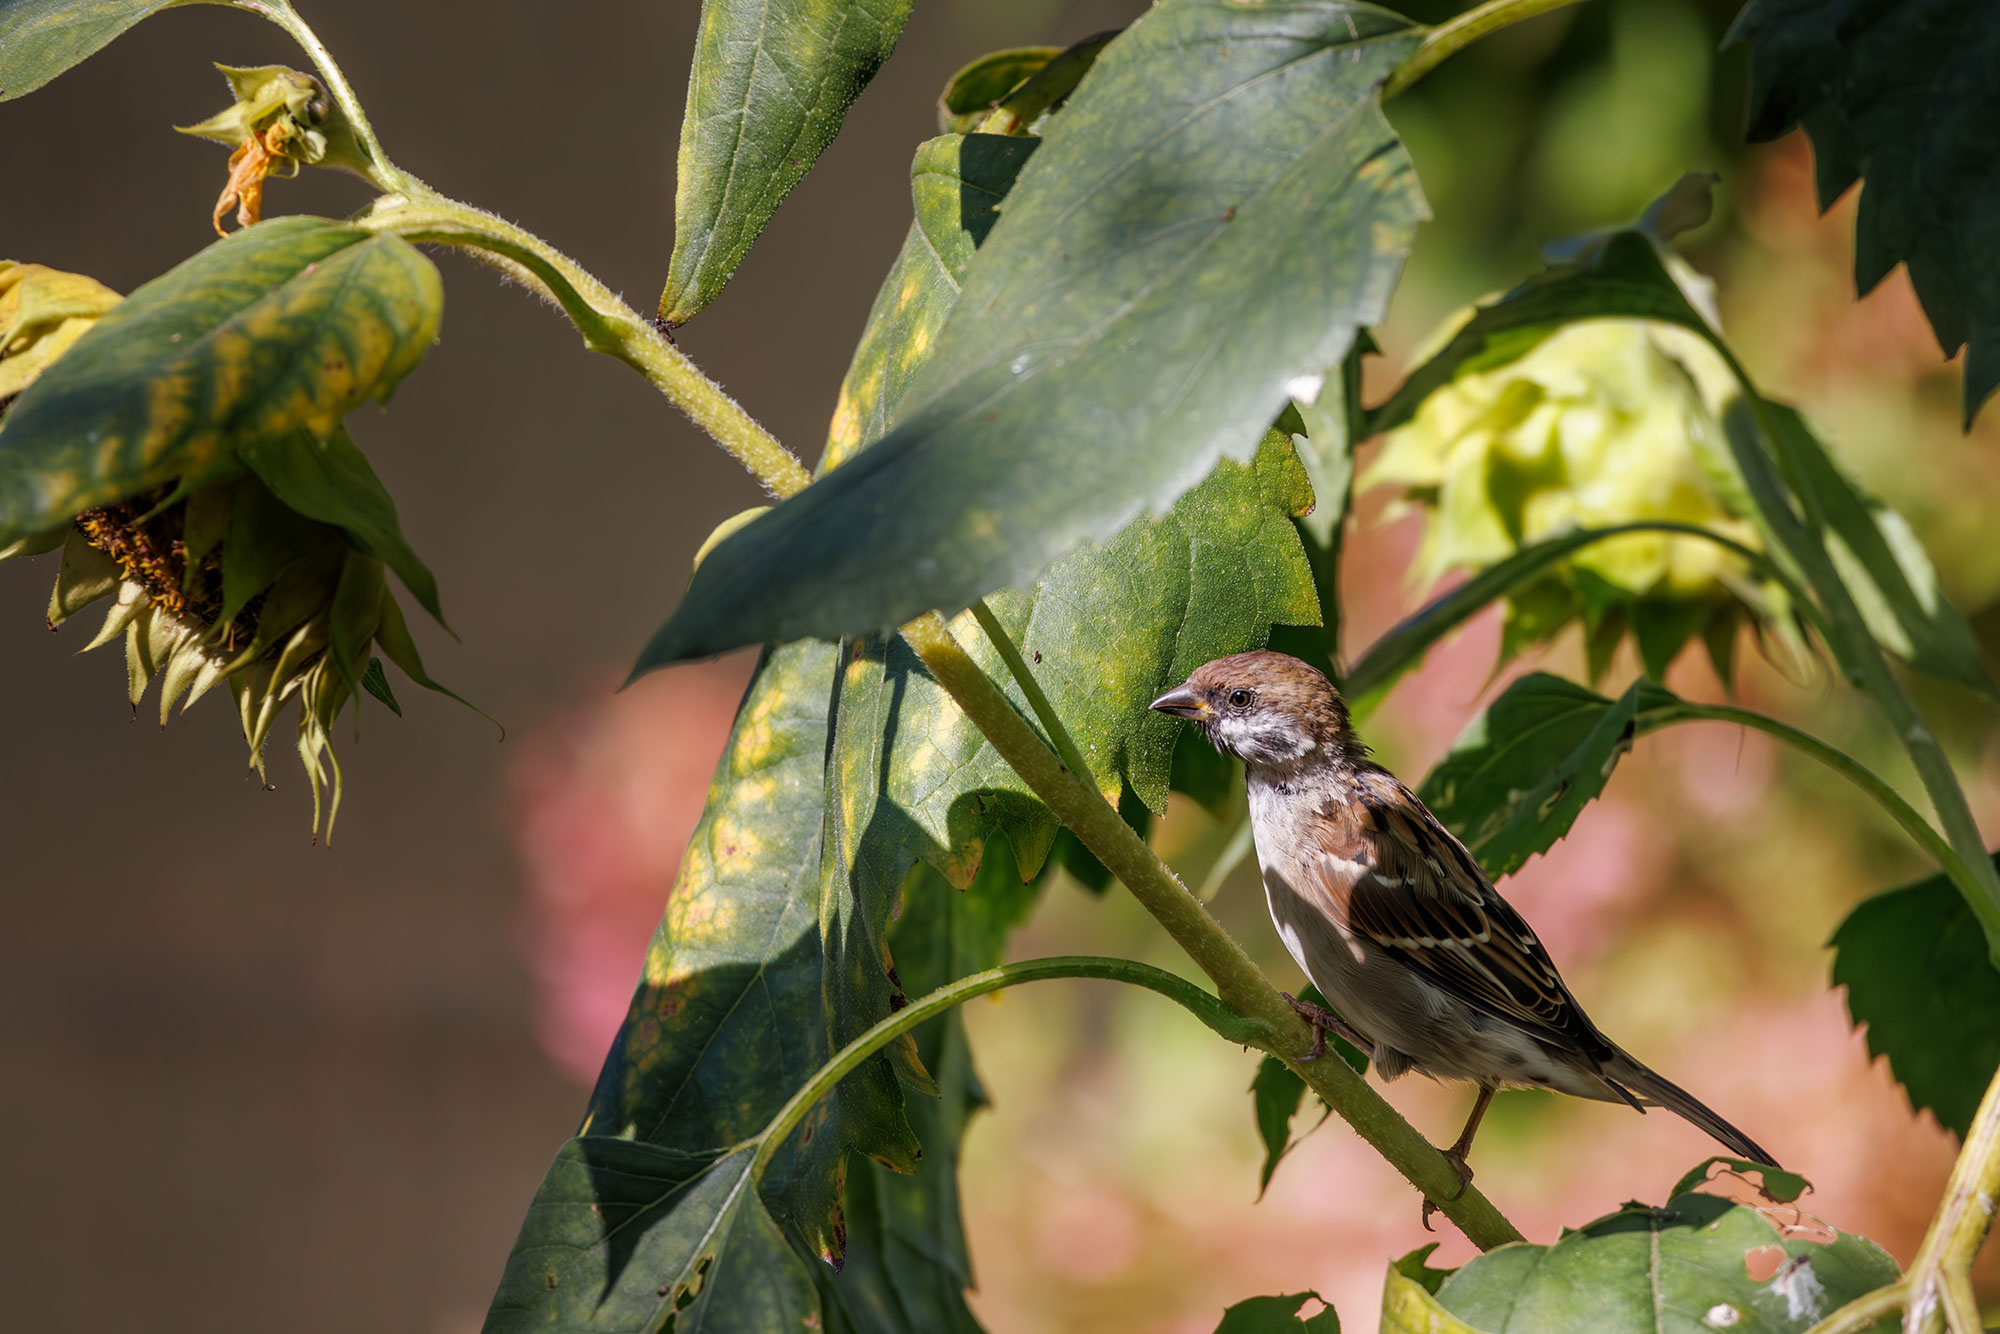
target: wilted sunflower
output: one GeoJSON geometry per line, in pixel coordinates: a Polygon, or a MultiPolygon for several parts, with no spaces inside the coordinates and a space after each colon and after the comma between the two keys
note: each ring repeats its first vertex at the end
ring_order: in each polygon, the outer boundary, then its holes
{"type": "MultiPolygon", "coordinates": [[[[1716,353],[1690,331],[1651,321],[1606,318],[1566,325],[1517,359],[1492,370],[1465,372],[1428,398],[1409,423],[1391,432],[1361,484],[1397,486],[1427,517],[1414,572],[1426,584],[1449,571],[1487,567],[1538,541],[1573,531],[1661,520],[1700,526],[1759,552],[1763,543],[1717,414],[1735,383],[1716,353]]],[[[1701,537],[1642,531],[1587,545],[1508,597],[1502,660],[1581,620],[1591,674],[1600,675],[1619,641],[1630,632],[1649,673],[1659,677],[1689,639],[1701,634],[1724,681],[1729,679],[1736,632],[1747,619],[1788,664],[1803,650],[1783,586],[1761,576],[1739,552],[1701,537]]]]}
{"type": "Polygon", "coordinates": [[[229,176],[214,208],[213,222],[218,234],[224,234],[223,220],[234,204],[239,225],[248,226],[261,220],[264,181],[273,175],[294,176],[305,165],[337,166],[362,171],[366,161],[341,113],[315,77],[283,66],[233,67],[218,64],[237,100],[230,107],[197,125],[177,128],[182,133],[214,140],[230,147],[229,176]]]}
{"type": "Polygon", "coordinates": [[[157,680],[162,725],[178,702],[182,711],[226,680],[235,698],[254,769],[264,774],[264,744],[285,705],[298,700],[297,748],[313,790],[315,837],[324,814],[329,837],[340,799],[341,779],[330,732],[342,708],[365,690],[401,714],[375,649],[426,688],[443,691],[427,674],[384,573],[389,568],[442,624],[435,581],[401,536],[393,502],[343,427],[240,439],[189,462],[181,476],[141,476],[139,490],[105,502],[102,476],[83,479],[48,467],[22,393],[87,333],[110,334],[118,295],[93,280],[36,265],[0,263],[0,489],[9,492],[0,525],[0,559],[61,550],[60,563],[46,617],[52,629],[107,598],[111,608],[86,650],[123,638],[133,708],[157,680]],[[26,504],[23,496],[78,495],[100,503],[26,504]],[[22,514],[32,514],[35,531],[23,534],[22,514]]]}

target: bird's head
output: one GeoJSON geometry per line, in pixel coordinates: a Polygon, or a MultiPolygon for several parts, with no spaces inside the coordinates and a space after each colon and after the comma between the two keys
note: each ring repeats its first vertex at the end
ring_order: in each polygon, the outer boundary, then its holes
{"type": "Polygon", "coordinates": [[[1213,660],[1196,669],[1184,683],[1150,703],[1152,709],[1198,722],[1211,744],[1253,766],[1291,765],[1317,756],[1336,762],[1358,749],[1350,732],[1347,706],[1324,674],[1297,658],[1271,651],[1255,651],[1213,660]]]}

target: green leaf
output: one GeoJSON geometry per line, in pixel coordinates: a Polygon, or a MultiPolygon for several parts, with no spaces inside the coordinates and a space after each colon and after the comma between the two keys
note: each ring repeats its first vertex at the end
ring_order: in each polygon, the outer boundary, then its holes
{"type": "Polygon", "coordinates": [[[1991,202],[2000,191],[2000,161],[1991,150],[1994,126],[2000,123],[2000,8],[1961,0],[1905,0],[1892,4],[1857,4],[1850,0],[1751,0],[1739,17],[1728,40],[1752,44],[1748,139],[1771,140],[1800,125],[1811,136],[1820,205],[1829,208],[1857,179],[1866,178],[1856,222],[1855,282],[1860,294],[1871,290],[1901,261],[1946,356],[1969,344],[1964,370],[1964,413],[1967,425],[2000,381],[2000,216],[1991,202]]]}
{"type": "Polygon", "coordinates": [[[787,194],[799,182],[837,133],[848,108],[891,54],[910,12],[913,0],[704,0],[679,147],[674,249],[659,315],[674,326],[685,323],[719,293],[787,194]]]}
{"type": "Polygon", "coordinates": [[[1253,7],[1222,0],[1164,0],[1108,46],[1010,192],[1001,221],[966,273],[965,293],[909,389],[895,428],[877,444],[720,543],[698,569],[678,610],[642,655],[640,669],[748,643],[885,630],[932,608],[957,609],[997,587],[1025,585],[1079,542],[1108,540],[1141,514],[1161,514],[1224,459],[1248,460],[1296,381],[1323,374],[1381,312],[1424,206],[1406,155],[1377,107],[1377,85],[1418,42],[1422,31],[1384,10],[1333,0],[1253,7]]]}
{"type": "Polygon", "coordinates": [[[135,292],[104,317],[15,401],[0,425],[0,543],[176,479],[191,479],[229,466],[232,449],[305,431],[332,433],[346,413],[369,398],[384,399],[427,352],[438,331],[443,292],[434,266],[405,241],[321,219],[296,216],[262,223],[220,241],[135,292]]]}
{"type": "Polygon", "coordinates": [[[810,1328],[819,1313],[812,1272],[786,1241],[760,1201],[750,1175],[757,1151],[748,1147],[722,1156],[692,1153],[606,1135],[582,1135],[565,1144],[539,1190],[507,1263],[483,1328],[490,1334],[553,1329],[604,1331],[702,1330],[718,1334],[757,1334],[810,1328]]]}
{"type": "Polygon", "coordinates": [[[1971,627],[1943,593],[1935,570],[1907,521],[1881,501],[1863,491],[1837,467],[1803,417],[1785,404],[1767,401],[1761,420],[1743,407],[1726,414],[1724,423],[1734,449],[1760,448],[1759,436],[1766,425],[1784,437],[1776,457],[1798,462],[1798,473],[1786,477],[1793,493],[1823,520],[1826,550],[1875,641],[1916,669],[1963,686],[1993,700],[2000,696],[1987,670],[1971,627]]]}
{"type": "Polygon", "coordinates": [[[1309,1290],[1301,1293],[1251,1298],[1228,1307],[1214,1334],[1339,1334],[1340,1323],[1334,1308],[1323,1300],[1317,1292],[1309,1290]],[[1308,1317],[1299,1314],[1310,1303],[1317,1303],[1320,1309],[1308,1317]]]}
{"type": "Polygon", "coordinates": [[[840,390],[821,469],[832,469],[887,432],[891,409],[899,403],[913,375],[929,356],[958,295],[964,269],[998,217],[998,206],[1040,140],[1032,138],[974,134],[941,136],[919,146],[912,167],[913,223],[903,246],[880,289],[840,390]]]}
{"type": "MultiPolygon", "coordinates": [[[[1565,1235],[1551,1246],[1516,1243],[1477,1256],[1444,1280],[1432,1297],[1417,1279],[1391,1268],[1382,1329],[1406,1334],[1707,1334],[1722,1328],[1743,1334],[1800,1334],[1839,1306],[1896,1279],[1896,1263],[1873,1242],[1823,1226],[1793,1227],[1802,1217],[1790,1204],[1755,1207],[1703,1193],[1682,1193],[1662,1208],[1633,1204],[1565,1235]]],[[[1873,1328],[1886,1333],[1898,1323],[1891,1317],[1873,1328]]]]}
{"type": "Polygon", "coordinates": [[[36,89],[97,52],[138,22],[161,10],[190,0],[0,0],[0,102],[18,97],[36,89]]]}
{"type": "Polygon", "coordinates": [[[1463,733],[1425,779],[1418,795],[1440,820],[1460,836],[1491,877],[1501,879],[1566,835],[1584,806],[1602,792],[1619,757],[1630,748],[1641,710],[1674,702],[1672,696],[1650,681],[1638,680],[1616,702],[1553,674],[1533,673],[1515,680],[1463,733]]]}
{"type": "Polygon", "coordinates": [[[371,657],[360,683],[363,689],[385,705],[397,716],[402,716],[403,711],[395,696],[380,658],[371,657]]]}
{"type": "Polygon", "coordinates": [[[971,61],[952,75],[940,96],[938,122],[941,133],[970,134],[1007,94],[1048,65],[1064,48],[1052,46],[1034,46],[995,51],[971,61]]]}
{"type": "MultiPolygon", "coordinates": [[[[1291,1123],[1303,1102],[1306,1087],[1303,1080],[1285,1063],[1268,1054],[1261,1059],[1250,1089],[1253,1097],[1253,1112],[1265,1154],[1260,1170],[1259,1193],[1260,1200],[1280,1162],[1295,1144],[1290,1132],[1291,1123]]],[[[1328,1048],[1358,1073],[1365,1073],[1369,1058],[1341,1037],[1328,1036],[1328,1048]]],[[[1326,1000],[1309,982],[1298,995],[1300,999],[1325,1007],[1326,1000]]],[[[1323,1107],[1321,1122],[1331,1110],[1323,1107]]]]}
{"type": "MultiPolygon", "coordinates": [[[[630,1207],[635,1186],[624,1173],[593,1171],[578,1147],[631,1142],[641,1173],[681,1187],[726,1150],[760,1133],[779,1108],[828,1059],[817,914],[828,698],[835,665],[833,647],[807,643],[767,653],[749,687],[647,958],[626,1020],[607,1057],[577,1141],[559,1159],[530,1212],[495,1305],[495,1319],[507,1310],[507,1329],[566,1325],[626,1274],[635,1303],[681,1279],[686,1255],[657,1248],[632,1261],[630,1236],[651,1236],[646,1228],[613,1231],[600,1206],[630,1207]],[[578,1248],[550,1287],[543,1276],[562,1245],[578,1248]],[[610,1248],[584,1241],[603,1234],[610,1248]]],[[[763,1195],[779,1227],[804,1254],[838,1255],[838,1198],[845,1156],[837,1095],[814,1109],[779,1151],[763,1182],[763,1195]]],[[[773,1275],[789,1275],[789,1249],[768,1245],[759,1223],[751,1228],[752,1253],[769,1259],[773,1275]]],[[[666,1203],[645,1216],[671,1231],[686,1214],[679,1197],[658,1188],[666,1203]]],[[[749,1290],[718,1306],[718,1316],[740,1298],[747,1317],[757,1314],[758,1294],[749,1290]]]]}
{"type": "Polygon", "coordinates": [[[401,534],[395,503],[343,426],[321,438],[303,430],[288,437],[255,440],[239,448],[238,455],[281,502],[301,514],[341,529],[359,549],[385,562],[439,623],[444,625],[435,578],[401,534]]]}
{"type": "Polygon", "coordinates": [[[1916,1109],[1931,1111],[1941,1123],[1963,1139],[1986,1087],[2000,1063],[2000,974],[1990,962],[1983,932],[1960,894],[1943,874],[1870,898],[1855,908],[1833,936],[1833,985],[1846,987],[1849,1012],[1857,1027],[1865,1025],[1870,1053],[1885,1058],[1916,1109]]]}
{"type": "Polygon", "coordinates": [[[1786,1204],[1794,1202],[1811,1189],[1811,1183],[1803,1176],[1769,1165],[1725,1155],[1713,1155],[1686,1173],[1669,1193],[1670,1198],[1689,1192],[1715,1178],[1714,1167],[1722,1164],[1731,1175],[1755,1175],[1760,1193],[1777,1203],[1786,1204]]]}
{"type": "MultiPolygon", "coordinates": [[[[1433,1242],[1420,1247],[1392,1262],[1392,1273],[1414,1281],[1426,1292],[1434,1295],[1445,1280],[1455,1271],[1433,1267],[1428,1262],[1429,1258],[1438,1248],[1439,1243],[1433,1242]]],[[[1678,1187],[1674,1194],[1681,1193],[1678,1187]]]]}

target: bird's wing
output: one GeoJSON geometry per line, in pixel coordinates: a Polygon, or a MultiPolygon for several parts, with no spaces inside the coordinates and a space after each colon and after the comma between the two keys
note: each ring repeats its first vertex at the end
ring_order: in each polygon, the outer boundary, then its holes
{"type": "Polygon", "coordinates": [[[1344,896],[1346,923],[1447,993],[1487,1013],[1520,1026],[1542,1041],[1600,1059],[1613,1049],[1574,1000],[1544,947],[1519,913],[1502,898],[1465,848],[1405,786],[1384,771],[1369,769],[1358,775],[1355,806],[1348,819],[1317,822],[1329,834],[1323,847],[1330,881],[1345,882],[1346,894],[1333,890],[1336,907],[1344,896]]]}

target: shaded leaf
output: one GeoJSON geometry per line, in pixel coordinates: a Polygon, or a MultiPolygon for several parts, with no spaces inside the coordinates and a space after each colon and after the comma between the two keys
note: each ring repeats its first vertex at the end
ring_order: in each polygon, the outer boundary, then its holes
{"type": "Polygon", "coordinates": [[[372,656],[360,682],[363,689],[385,705],[395,714],[400,717],[403,711],[395,696],[380,659],[372,656]]]}
{"type": "MultiPolygon", "coordinates": [[[[579,1135],[555,1165],[528,1217],[490,1319],[520,1329],[584,1319],[577,1303],[627,1275],[634,1310],[666,1280],[670,1293],[687,1256],[662,1244],[634,1262],[630,1237],[651,1236],[650,1225],[611,1233],[600,1206],[633,1206],[635,1187],[625,1173],[594,1173],[587,1154],[607,1142],[628,1145],[640,1169],[672,1186],[719,1181],[727,1150],[755,1135],[827,1058],[817,907],[828,701],[836,655],[831,645],[799,644],[767,653],[751,681],[648,954],[630,1009],[598,1079],[579,1135]],[[543,1278],[553,1246],[577,1247],[553,1288],[543,1278]]],[[[839,1254],[839,1183],[846,1155],[837,1097],[814,1108],[777,1153],[763,1183],[763,1197],[782,1231],[803,1254],[839,1254]]],[[[672,1239],[691,1205],[658,1186],[642,1212],[672,1239]]],[[[769,1258],[772,1274],[789,1275],[790,1251],[779,1257],[752,1216],[748,1252],[769,1258]]],[[[757,1315],[757,1293],[740,1294],[747,1315],[757,1315]]]]}
{"type": "Polygon", "coordinates": [[[964,298],[947,321],[892,430],[875,446],[719,544],[697,572],[678,610],[641,656],[641,669],[746,643],[884,630],[932,608],[957,609],[997,587],[1026,584],[1079,542],[1108,540],[1142,513],[1160,514],[1225,459],[1249,459],[1298,377],[1323,374],[1381,311],[1424,207],[1406,156],[1376,106],[1377,84],[1419,41],[1421,31],[1383,10],[1332,0],[1260,8],[1216,0],[1165,0],[1109,45],[1024,171],[990,240],[968,268],[964,298]]]}
{"type": "Polygon", "coordinates": [[[912,0],[704,0],[677,159],[674,249],[659,315],[671,324],[683,324],[718,294],[790,190],[799,182],[837,133],[849,107],[890,55],[912,8],[912,0]]]}
{"type": "Polygon", "coordinates": [[[1992,204],[2000,188],[2000,162],[1992,151],[1994,126],[2000,123],[2000,7],[1961,0],[1906,0],[1868,5],[1851,0],[1751,0],[1739,17],[1728,40],[1750,42],[1751,82],[1747,138],[1763,142],[1802,126],[1812,139],[1820,206],[1827,209],[1857,180],[1865,177],[1856,224],[1855,280],[1858,293],[1867,294],[1900,263],[1906,263],[1918,298],[1947,357],[1969,343],[1964,369],[1964,413],[1967,424],[2000,381],[2000,216],[1992,204]]]}
{"type": "Polygon", "coordinates": [[[1504,877],[1566,835],[1584,806],[1602,792],[1618,759],[1631,747],[1641,710],[1673,702],[1672,696],[1648,680],[1635,681],[1615,702],[1567,679],[1534,672],[1515,680],[1463,733],[1425,779],[1418,794],[1440,820],[1458,834],[1493,879],[1504,877]]]}
{"type": "Polygon", "coordinates": [[[1309,1290],[1301,1293],[1251,1298],[1228,1307],[1214,1334],[1339,1334],[1340,1324],[1336,1311],[1317,1292],[1309,1290]],[[1309,1304],[1319,1307],[1312,1315],[1301,1314],[1309,1304]]]}
{"type": "Polygon", "coordinates": [[[1916,1109],[1932,1111],[1938,1121],[1963,1139],[1986,1087],[2000,1063],[2000,973],[1992,965],[1980,925],[1956,888],[1942,875],[1872,897],[1856,907],[1833,935],[1833,985],[1846,987],[1848,1009],[1856,1027],[1865,1026],[1870,1053],[1885,1058],[1916,1109]]]}
{"type": "Polygon", "coordinates": [[[806,1329],[818,1313],[812,1274],[764,1209],[750,1175],[756,1151],[749,1147],[723,1156],[686,1153],[649,1143],[600,1135],[583,1135],[565,1145],[545,1179],[508,1261],[484,1326],[488,1334],[547,1329],[651,1332],[672,1321],[675,1329],[750,1334],[806,1329]]]}
{"type": "MultiPolygon", "coordinates": [[[[925,1150],[913,1174],[894,1173],[876,1164],[855,1161],[849,1173],[847,1261],[833,1285],[866,1329],[922,1333],[978,1330],[962,1295],[973,1279],[961,1214],[957,1173],[966,1124],[988,1101],[975,1073],[961,1015],[955,1009],[915,1030],[918,1057],[935,1076],[941,1096],[909,1100],[909,1116],[925,1150]]],[[[984,860],[974,885],[961,892],[927,868],[911,877],[890,940],[905,988],[917,996],[1001,962],[1007,936],[1032,908],[1035,889],[1024,884],[1004,846],[994,848],[984,860]]]]}
{"type": "Polygon", "coordinates": [[[103,318],[14,402],[0,426],[0,543],[177,478],[188,480],[228,466],[230,449],[306,430],[326,436],[348,411],[370,398],[384,399],[421,359],[437,335],[443,294],[436,269],[405,240],[319,219],[298,216],[259,224],[214,244],[136,291],[103,318]]]}
{"type": "Polygon", "coordinates": [[[187,0],[0,0],[0,102],[35,90],[104,47],[135,24],[154,13],[187,0]]]}
{"type": "MultiPolygon", "coordinates": [[[[1303,1080],[1284,1062],[1267,1054],[1261,1059],[1250,1089],[1253,1099],[1253,1112],[1259,1135],[1265,1151],[1259,1179],[1260,1200],[1281,1160],[1296,1143],[1290,1132],[1291,1123],[1303,1103],[1306,1087],[1303,1080]]],[[[1328,1035],[1328,1053],[1336,1054],[1357,1073],[1366,1073],[1368,1057],[1341,1037],[1328,1035]]],[[[1298,994],[1300,999],[1326,1007],[1327,1001],[1310,982],[1298,994]]],[[[1331,1111],[1323,1106],[1320,1119],[1321,1123],[1331,1111]]]]}
{"type": "Polygon", "coordinates": [[[1785,477],[1795,495],[1823,521],[1826,550],[1875,641],[1913,667],[1996,700],[2000,695],[1987,671],[1971,627],[1943,593],[1936,572],[1915,533],[1901,515],[1863,491],[1837,467],[1803,417],[1789,406],[1767,400],[1761,420],[1742,407],[1726,415],[1725,424],[1735,449],[1754,448],[1765,425],[1783,434],[1777,457],[1800,465],[1785,477]]]}
{"type": "Polygon", "coordinates": [[[237,454],[281,502],[309,518],[338,527],[361,550],[383,561],[440,624],[444,623],[434,576],[417,556],[402,533],[393,500],[343,426],[321,438],[308,432],[246,443],[237,454]]]}
{"type": "MultiPolygon", "coordinates": [[[[1443,1280],[1434,1297],[1414,1278],[1392,1266],[1385,1298],[1384,1330],[1433,1334],[1496,1334],[1531,1330],[1538,1334],[1706,1334],[1724,1328],[1749,1334],[1800,1334],[1843,1303],[1896,1279],[1895,1261],[1870,1241],[1837,1231],[1789,1206],[1757,1207],[1702,1193],[1683,1193],[1661,1208],[1633,1204],[1586,1225],[1549,1246],[1515,1243],[1475,1257],[1443,1280]]],[[[1892,1317],[1877,1328],[1886,1331],[1896,1324],[1892,1317]]]]}

